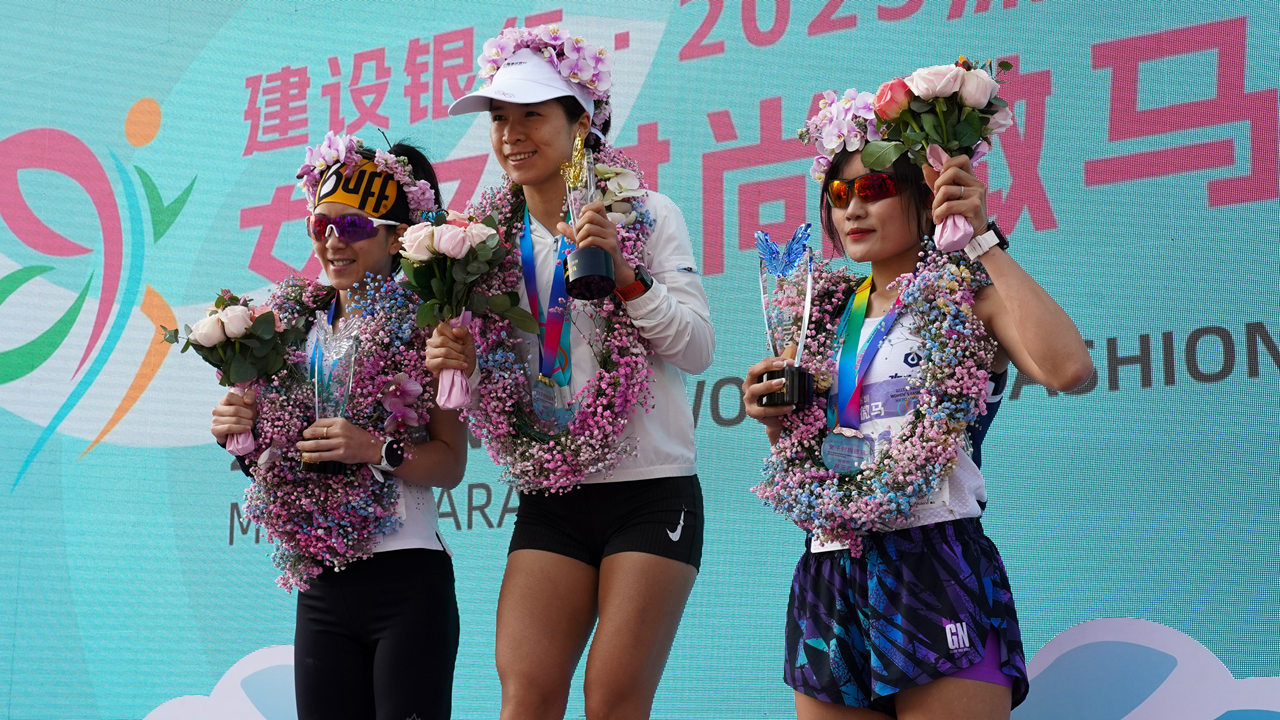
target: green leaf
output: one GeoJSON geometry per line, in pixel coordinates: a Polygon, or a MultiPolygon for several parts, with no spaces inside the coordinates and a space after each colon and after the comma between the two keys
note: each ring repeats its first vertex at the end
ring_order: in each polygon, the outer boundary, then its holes
{"type": "Polygon", "coordinates": [[[861,157],[862,162],[867,169],[875,171],[887,168],[907,149],[902,143],[880,140],[867,143],[863,149],[861,157]]]}
{"type": "Polygon", "coordinates": [[[478,277],[489,270],[489,265],[485,262],[478,260],[473,260],[467,264],[466,269],[467,273],[474,277],[478,277]]]}
{"type": "Polygon", "coordinates": [[[978,143],[981,139],[980,133],[974,129],[967,123],[962,123],[953,130],[953,140],[958,146],[967,147],[972,147],[978,143]]]}
{"type": "Polygon", "coordinates": [[[513,304],[513,300],[509,293],[502,293],[487,298],[487,304],[489,309],[494,312],[500,314],[511,308],[513,304]]]}
{"type": "Polygon", "coordinates": [[[422,303],[419,307],[416,316],[416,322],[419,327],[432,328],[436,326],[439,322],[439,303],[434,300],[422,303]]]}
{"type": "Polygon", "coordinates": [[[934,114],[923,114],[921,118],[922,125],[927,139],[932,142],[938,144],[943,144],[943,137],[938,117],[934,114]]]}
{"type": "Polygon", "coordinates": [[[538,323],[527,309],[517,306],[513,306],[507,310],[496,314],[510,321],[516,327],[530,333],[538,333],[538,323]]]}
{"type": "Polygon", "coordinates": [[[275,316],[273,312],[269,311],[258,316],[253,322],[249,330],[249,334],[265,340],[273,338],[275,334],[275,316]]]}
{"type": "Polygon", "coordinates": [[[441,278],[437,277],[432,277],[430,280],[430,286],[432,293],[432,297],[438,298],[447,296],[444,284],[441,278]]]}
{"type": "Polygon", "coordinates": [[[479,293],[475,293],[468,298],[466,304],[466,308],[474,315],[482,314],[489,310],[489,298],[479,293]]]}
{"type": "Polygon", "coordinates": [[[139,175],[150,212],[153,229],[153,242],[158,242],[167,232],[171,227],[187,202],[192,192],[196,181],[195,176],[182,192],[170,203],[165,203],[155,182],[141,167],[134,166],[135,170],[139,175]]]}
{"type": "Polygon", "coordinates": [[[227,372],[224,377],[229,377],[232,384],[238,384],[248,382],[254,379],[255,375],[255,371],[253,366],[248,359],[239,354],[235,354],[232,358],[227,372]]]}
{"type": "Polygon", "coordinates": [[[1004,99],[998,96],[992,98],[988,104],[988,107],[994,106],[997,110],[1008,106],[1008,102],[1004,99]]]}
{"type": "Polygon", "coordinates": [[[921,99],[917,97],[913,97],[909,104],[910,109],[919,114],[929,113],[933,111],[933,106],[929,101],[921,99]]]}
{"type": "Polygon", "coordinates": [[[1007,72],[1012,70],[1013,66],[1009,61],[1002,60],[997,63],[999,70],[1003,72],[1007,72]]]}

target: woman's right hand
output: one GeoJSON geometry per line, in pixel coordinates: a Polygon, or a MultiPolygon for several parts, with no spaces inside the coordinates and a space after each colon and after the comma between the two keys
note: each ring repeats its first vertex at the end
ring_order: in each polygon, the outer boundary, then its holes
{"type": "Polygon", "coordinates": [[[794,411],[794,405],[764,406],[759,404],[760,397],[782,390],[785,381],[781,378],[765,381],[760,378],[765,372],[779,370],[790,364],[794,364],[793,360],[783,357],[770,357],[748,367],[747,377],[742,386],[745,409],[748,415],[765,425],[771,441],[775,440],[781,429],[781,417],[794,411]]]}
{"type": "Polygon", "coordinates": [[[234,391],[228,392],[212,411],[213,418],[211,431],[219,444],[225,446],[228,438],[242,432],[251,432],[258,413],[255,389],[249,389],[242,395],[234,391]]]}
{"type": "Polygon", "coordinates": [[[454,327],[443,321],[437,326],[426,344],[425,363],[428,370],[434,375],[439,375],[443,370],[450,369],[460,370],[469,377],[474,371],[476,366],[476,352],[474,339],[466,326],[454,327]]]}

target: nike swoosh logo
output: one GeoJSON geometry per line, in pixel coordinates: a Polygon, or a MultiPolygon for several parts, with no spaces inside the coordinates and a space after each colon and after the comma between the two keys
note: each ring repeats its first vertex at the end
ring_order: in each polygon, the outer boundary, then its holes
{"type": "Polygon", "coordinates": [[[683,509],[675,531],[667,530],[667,534],[673,542],[678,542],[682,534],[684,518],[684,511],[683,509]]]}

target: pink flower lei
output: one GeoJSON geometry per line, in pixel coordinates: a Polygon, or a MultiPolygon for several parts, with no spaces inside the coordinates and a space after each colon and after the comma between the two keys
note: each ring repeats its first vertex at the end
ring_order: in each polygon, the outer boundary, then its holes
{"type": "Polygon", "coordinates": [[[304,163],[298,170],[299,186],[303,191],[308,203],[308,210],[314,210],[317,189],[327,169],[332,165],[342,164],[344,176],[367,160],[372,160],[379,172],[391,174],[405,193],[410,210],[421,218],[427,213],[438,209],[435,199],[434,188],[428,180],[415,180],[409,158],[394,155],[380,149],[368,150],[360,138],[330,131],[319,146],[307,148],[304,163]]]}
{"type": "MultiPolygon", "coordinates": [[[[349,465],[342,475],[319,475],[301,470],[297,444],[303,430],[315,421],[314,394],[304,346],[292,347],[286,367],[268,380],[256,384],[259,413],[254,429],[257,441],[256,457],[248,461],[253,480],[246,491],[245,515],[267,531],[276,546],[272,558],[281,575],[276,582],[285,590],[304,589],[326,566],[339,570],[354,561],[370,557],[377,537],[400,527],[395,512],[398,495],[396,486],[389,476],[378,477],[367,465],[349,465]]],[[[369,276],[351,291],[353,313],[344,320],[359,323],[355,368],[345,418],[370,432],[381,441],[394,440],[408,448],[421,440],[432,399],[421,390],[429,381],[421,349],[425,346],[424,332],[415,326],[416,299],[390,278],[369,276]]],[[[281,282],[268,303],[286,327],[310,328],[336,296],[332,287],[296,277],[281,282]]]]}
{"type": "Polygon", "coordinates": [[[599,129],[610,115],[609,94],[611,83],[612,58],[604,48],[588,43],[582,36],[568,36],[556,23],[529,28],[506,28],[497,36],[486,41],[477,60],[480,78],[487,82],[516,51],[525,48],[539,52],[567,80],[583,86],[594,101],[595,107],[592,114],[592,125],[599,129]]]}
{"type": "MultiPolygon", "coordinates": [[[[819,540],[846,542],[855,558],[861,554],[861,535],[895,528],[908,518],[915,503],[931,494],[952,471],[968,424],[985,411],[988,371],[996,348],[974,310],[974,290],[989,282],[982,266],[959,253],[949,255],[938,252],[927,237],[917,270],[894,281],[901,289],[903,312],[914,320],[924,355],[923,367],[911,384],[918,392],[918,402],[905,426],[854,475],[841,474],[827,468],[821,459],[821,446],[827,432],[826,395],[816,393],[812,407],[783,416],[781,434],[764,466],[765,479],[753,489],[761,499],[819,540]]],[[[835,339],[843,309],[861,280],[821,262],[814,270],[814,296],[806,351],[800,365],[814,374],[817,388],[830,388],[836,368],[835,339]]],[[[803,287],[793,278],[784,279],[777,303],[788,310],[798,310],[804,299],[803,287]]]]}
{"type": "MultiPolygon", "coordinates": [[[[573,310],[587,316],[594,331],[589,340],[600,370],[574,396],[576,412],[566,431],[557,433],[537,417],[531,406],[530,373],[521,347],[522,339],[508,320],[487,313],[472,323],[481,375],[479,399],[465,413],[473,433],[484,441],[492,459],[504,468],[504,478],[522,492],[564,493],[576,487],[588,474],[612,471],[619,459],[635,450],[622,440],[632,411],[649,405],[650,348],[629,317],[621,301],[612,295],[594,302],[571,301],[573,310]]],[[[480,291],[491,294],[515,290],[522,285],[520,249],[515,239],[521,234],[525,204],[522,190],[505,176],[500,187],[486,191],[468,211],[475,217],[494,214],[511,252],[499,267],[477,284],[480,291]]],[[[606,209],[628,216],[616,228],[622,255],[632,264],[642,264],[644,251],[653,222],[640,197],[633,207],[628,198],[615,200],[606,209]]],[[[607,143],[595,155],[598,187],[603,197],[607,193],[606,176],[620,169],[638,174],[634,161],[607,143]]]]}

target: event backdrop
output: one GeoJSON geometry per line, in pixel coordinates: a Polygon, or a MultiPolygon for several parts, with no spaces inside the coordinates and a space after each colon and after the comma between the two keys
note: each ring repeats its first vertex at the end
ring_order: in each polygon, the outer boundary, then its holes
{"type": "MultiPolygon", "coordinates": [[[[1278,109],[1280,18],[1274,1],[1072,3],[1066,0],[696,0],[633,2],[100,2],[53,0],[0,9],[0,458],[0,718],[290,718],[293,711],[290,648],[295,598],[276,588],[265,537],[241,515],[244,480],[208,435],[209,412],[221,393],[209,366],[158,341],[157,327],[194,322],[222,287],[263,299],[270,284],[291,273],[316,274],[293,176],[306,148],[331,130],[418,141],[437,162],[449,206],[459,208],[498,178],[483,115],[447,118],[448,103],[476,86],[474,59],[484,41],[506,25],[554,21],[615,51],[613,140],[639,157],[649,183],[679,203],[692,233],[719,337],[714,365],[689,381],[707,509],[706,556],[655,704],[657,718],[760,718],[792,715],[792,694],[781,682],[783,616],[791,572],[804,536],[752,495],[767,441],[740,406],[740,376],[764,351],[751,232],[761,227],[781,236],[817,216],[816,190],[806,174],[812,153],[794,135],[821,89],[874,89],[886,78],[964,55],[1012,62],[1003,91],[1018,117],[986,164],[991,210],[1011,237],[1014,254],[1073,315],[1092,350],[1098,376],[1070,394],[1014,379],[984,453],[991,499],[985,524],[1008,560],[1035,679],[1016,720],[1075,718],[1280,719],[1280,553],[1277,425],[1280,415],[1278,109]]],[[[461,486],[438,495],[444,535],[454,550],[464,631],[456,676],[456,717],[495,718],[500,693],[492,658],[493,614],[516,500],[478,447],[461,486]]],[[[582,716],[579,678],[568,715],[582,716]]]]}

